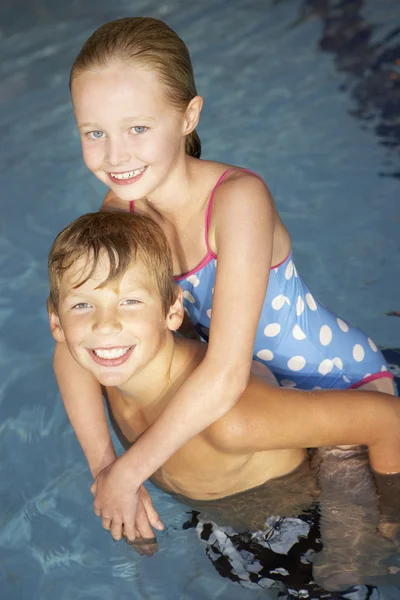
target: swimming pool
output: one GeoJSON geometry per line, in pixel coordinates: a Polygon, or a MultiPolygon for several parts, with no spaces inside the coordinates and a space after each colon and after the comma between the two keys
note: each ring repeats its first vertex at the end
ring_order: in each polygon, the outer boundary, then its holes
{"type": "MultiPolygon", "coordinates": [[[[185,39],[192,53],[198,86],[206,101],[200,132],[205,156],[248,167],[260,173],[268,183],[292,237],[297,266],[316,295],[338,313],[367,331],[381,347],[399,348],[400,319],[387,313],[399,311],[400,283],[397,268],[399,253],[399,65],[399,38],[400,6],[395,0],[334,2],[319,0],[231,0],[228,7],[223,0],[196,2],[173,0],[162,4],[148,0],[124,0],[87,2],[53,3],[48,0],[4,1],[0,9],[1,80],[0,97],[2,191],[0,335],[1,413],[1,480],[0,583],[2,599],[78,600],[166,598],[209,599],[275,598],[278,592],[250,583],[244,574],[242,585],[217,570],[204,540],[200,541],[203,526],[194,520],[190,509],[152,487],[153,500],[168,528],[159,538],[160,550],[151,560],[137,556],[125,543],[115,543],[101,528],[91,509],[90,475],[59,398],[51,368],[52,341],[48,330],[45,303],[47,295],[46,254],[55,235],[70,219],[98,207],[105,189],[89,175],[82,161],[67,88],[69,66],[85,38],[104,21],[133,13],[164,18],[185,39]]],[[[400,590],[382,577],[378,588],[371,589],[371,598],[399,598],[400,590]]],[[[342,597],[365,598],[365,588],[342,597]]],[[[294,596],[287,585],[280,598],[294,596]]],[[[335,462],[337,468],[354,463],[335,462]]],[[[371,504],[377,501],[370,487],[371,504]]]]}

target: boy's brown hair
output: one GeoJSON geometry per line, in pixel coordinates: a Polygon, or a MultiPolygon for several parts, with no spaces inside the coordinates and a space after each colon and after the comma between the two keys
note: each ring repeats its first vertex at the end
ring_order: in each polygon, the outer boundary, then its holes
{"type": "Polygon", "coordinates": [[[84,275],[76,285],[76,289],[84,284],[95,272],[100,256],[105,252],[109,260],[110,267],[109,276],[97,287],[103,287],[114,281],[120,280],[131,264],[141,261],[149,271],[159,292],[165,315],[176,299],[176,286],[173,279],[172,258],[168,242],[161,228],[151,218],[133,213],[97,212],[83,215],[68,225],[56,238],[49,253],[48,270],[50,289],[49,308],[58,314],[59,292],[61,277],[79,258],[86,256],[88,269],[84,269],[84,275]]]}

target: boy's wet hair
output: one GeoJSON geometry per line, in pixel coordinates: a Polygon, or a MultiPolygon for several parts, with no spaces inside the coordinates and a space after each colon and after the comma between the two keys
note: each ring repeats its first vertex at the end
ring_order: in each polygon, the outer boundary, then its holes
{"type": "MultiPolygon", "coordinates": [[[[180,111],[185,111],[189,103],[197,94],[192,65],[188,49],[182,39],[165,23],[157,19],[146,17],[130,17],[119,19],[106,23],[94,32],[84,44],[73,64],[70,75],[70,89],[75,78],[85,71],[89,71],[97,67],[105,67],[117,61],[121,61],[134,64],[155,70],[165,90],[167,101],[180,111]]],[[[195,130],[186,137],[186,153],[200,159],[201,151],[201,142],[195,130]]]]}
{"type": "Polygon", "coordinates": [[[107,278],[96,287],[101,288],[112,282],[120,280],[131,265],[138,261],[142,262],[152,277],[158,290],[165,314],[176,300],[177,290],[173,277],[171,252],[166,238],[160,227],[149,217],[133,213],[97,212],[83,215],[68,225],[56,238],[49,253],[48,268],[50,291],[49,303],[51,309],[58,315],[60,281],[64,273],[73,266],[76,261],[83,257],[87,258],[86,267],[81,270],[81,277],[74,287],[78,288],[92,277],[101,258],[106,255],[109,261],[109,273],[107,278]]]}

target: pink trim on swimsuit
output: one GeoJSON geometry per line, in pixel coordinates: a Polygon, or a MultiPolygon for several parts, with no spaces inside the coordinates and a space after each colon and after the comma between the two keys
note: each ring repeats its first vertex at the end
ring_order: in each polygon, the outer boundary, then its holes
{"type": "Polygon", "coordinates": [[[382,372],[378,372],[367,377],[351,385],[348,389],[356,389],[372,381],[383,378],[389,378],[393,380],[394,378],[393,374],[389,371],[384,371],[382,372]]]}
{"type": "MultiPolygon", "coordinates": [[[[238,170],[252,174],[261,179],[263,179],[257,174],[248,169],[234,167],[230,167],[220,176],[211,193],[206,212],[205,221],[205,242],[207,250],[207,254],[203,258],[198,265],[188,272],[174,277],[174,280],[178,282],[194,274],[203,268],[212,260],[217,258],[217,256],[211,249],[208,242],[208,236],[211,217],[212,206],[215,193],[219,186],[230,173],[236,170],[238,170]]],[[[290,251],[286,258],[276,265],[270,267],[271,270],[279,267],[287,261],[292,251],[290,251]]],[[[134,212],[134,201],[132,200],[129,204],[129,209],[131,213],[134,212]]]]}

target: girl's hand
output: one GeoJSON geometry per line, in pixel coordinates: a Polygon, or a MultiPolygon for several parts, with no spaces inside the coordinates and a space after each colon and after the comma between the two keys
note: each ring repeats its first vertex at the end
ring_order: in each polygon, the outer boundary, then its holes
{"type": "Polygon", "coordinates": [[[154,537],[151,526],[159,530],[163,530],[163,524],[154,508],[150,497],[144,486],[138,486],[132,477],[127,474],[124,463],[118,459],[100,472],[96,478],[90,489],[94,496],[94,513],[101,518],[103,527],[110,531],[115,540],[119,540],[125,537],[128,541],[133,542],[137,536],[144,538],[154,537]]]}

